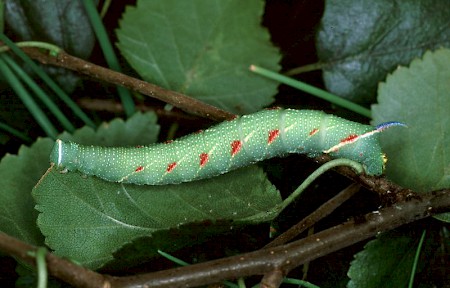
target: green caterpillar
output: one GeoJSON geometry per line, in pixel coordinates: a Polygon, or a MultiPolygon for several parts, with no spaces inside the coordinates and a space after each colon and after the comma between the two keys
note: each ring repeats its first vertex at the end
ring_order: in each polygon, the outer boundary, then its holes
{"type": "Polygon", "coordinates": [[[109,181],[139,184],[155,185],[174,184],[208,178],[266,159],[293,153],[301,153],[313,157],[324,153],[336,158],[345,158],[362,163],[368,175],[381,175],[384,169],[385,157],[381,150],[378,138],[378,133],[392,126],[405,125],[398,122],[388,122],[375,127],[352,122],[320,111],[284,109],[272,109],[262,111],[223,122],[206,130],[183,137],[171,142],[154,144],[146,147],[112,147],[84,146],[76,143],[57,140],[50,156],[50,161],[56,164],[57,168],[71,171],[78,170],[87,175],[94,175],[109,181]]]}

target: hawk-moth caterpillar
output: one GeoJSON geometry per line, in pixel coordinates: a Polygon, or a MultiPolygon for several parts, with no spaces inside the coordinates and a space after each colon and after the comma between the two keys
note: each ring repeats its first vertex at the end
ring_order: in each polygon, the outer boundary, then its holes
{"type": "Polygon", "coordinates": [[[398,122],[388,122],[375,127],[354,122],[320,111],[284,109],[269,109],[223,122],[206,130],[191,134],[170,142],[153,144],[145,147],[112,147],[86,146],[71,142],[64,142],[58,139],[50,155],[50,161],[62,170],[78,170],[87,175],[94,175],[109,181],[153,185],[174,184],[212,177],[266,159],[291,153],[301,153],[313,157],[324,153],[336,158],[346,158],[361,163],[368,175],[381,175],[384,169],[385,157],[379,144],[378,133],[392,126],[405,125],[398,122]]]}

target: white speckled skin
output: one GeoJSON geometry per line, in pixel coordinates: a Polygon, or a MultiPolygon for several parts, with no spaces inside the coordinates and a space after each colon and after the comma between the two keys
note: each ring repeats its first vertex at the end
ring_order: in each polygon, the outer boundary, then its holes
{"type": "Polygon", "coordinates": [[[130,147],[110,147],[88,146],[57,140],[50,157],[50,161],[55,163],[57,167],[69,170],[78,170],[88,175],[94,175],[109,181],[154,185],[173,184],[212,177],[261,160],[291,153],[303,153],[313,157],[325,152],[336,158],[346,158],[362,163],[368,175],[380,175],[383,171],[383,155],[378,140],[378,134],[372,132],[374,127],[353,122],[320,111],[284,109],[265,110],[221,123],[206,130],[183,137],[169,143],[160,143],[140,148],[130,147]],[[338,147],[336,152],[333,147],[338,147]]]}

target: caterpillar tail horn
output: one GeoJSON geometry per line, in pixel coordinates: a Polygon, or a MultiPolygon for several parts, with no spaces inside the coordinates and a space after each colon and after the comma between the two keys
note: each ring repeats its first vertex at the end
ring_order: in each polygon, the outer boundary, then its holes
{"type": "MultiPolygon", "coordinates": [[[[407,125],[401,122],[393,121],[389,121],[391,122],[385,122],[378,125],[377,125],[373,131],[374,133],[378,133],[395,126],[408,127],[407,125]]],[[[382,157],[383,159],[383,171],[385,168],[386,164],[388,160],[387,155],[383,153],[382,157]]]]}

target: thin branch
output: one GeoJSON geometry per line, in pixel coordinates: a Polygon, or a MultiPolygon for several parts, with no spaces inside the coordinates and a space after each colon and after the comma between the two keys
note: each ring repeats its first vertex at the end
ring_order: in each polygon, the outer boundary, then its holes
{"type": "Polygon", "coordinates": [[[279,270],[280,269],[276,269],[272,271],[271,271],[264,275],[264,276],[260,284],[260,287],[263,288],[276,288],[280,286],[283,280],[285,275],[284,275],[283,271],[279,270]]]}
{"type": "MultiPolygon", "coordinates": [[[[108,278],[102,275],[75,264],[67,260],[58,257],[51,253],[47,253],[46,258],[47,266],[49,274],[77,287],[108,287],[108,278]]],[[[0,232],[0,251],[22,260],[23,261],[32,265],[35,266],[35,258],[31,256],[29,252],[33,252],[37,251],[38,247],[30,245],[8,235],[0,232]]]]}
{"type": "Polygon", "coordinates": [[[123,74],[94,64],[68,54],[62,51],[55,57],[42,52],[35,48],[21,48],[25,53],[32,58],[44,64],[48,64],[72,70],[99,80],[117,85],[123,86],[129,89],[173,105],[185,111],[217,121],[222,121],[232,119],[236,116],[233,114],[177,92],[162,88],[158,86],[123,74]]]}

